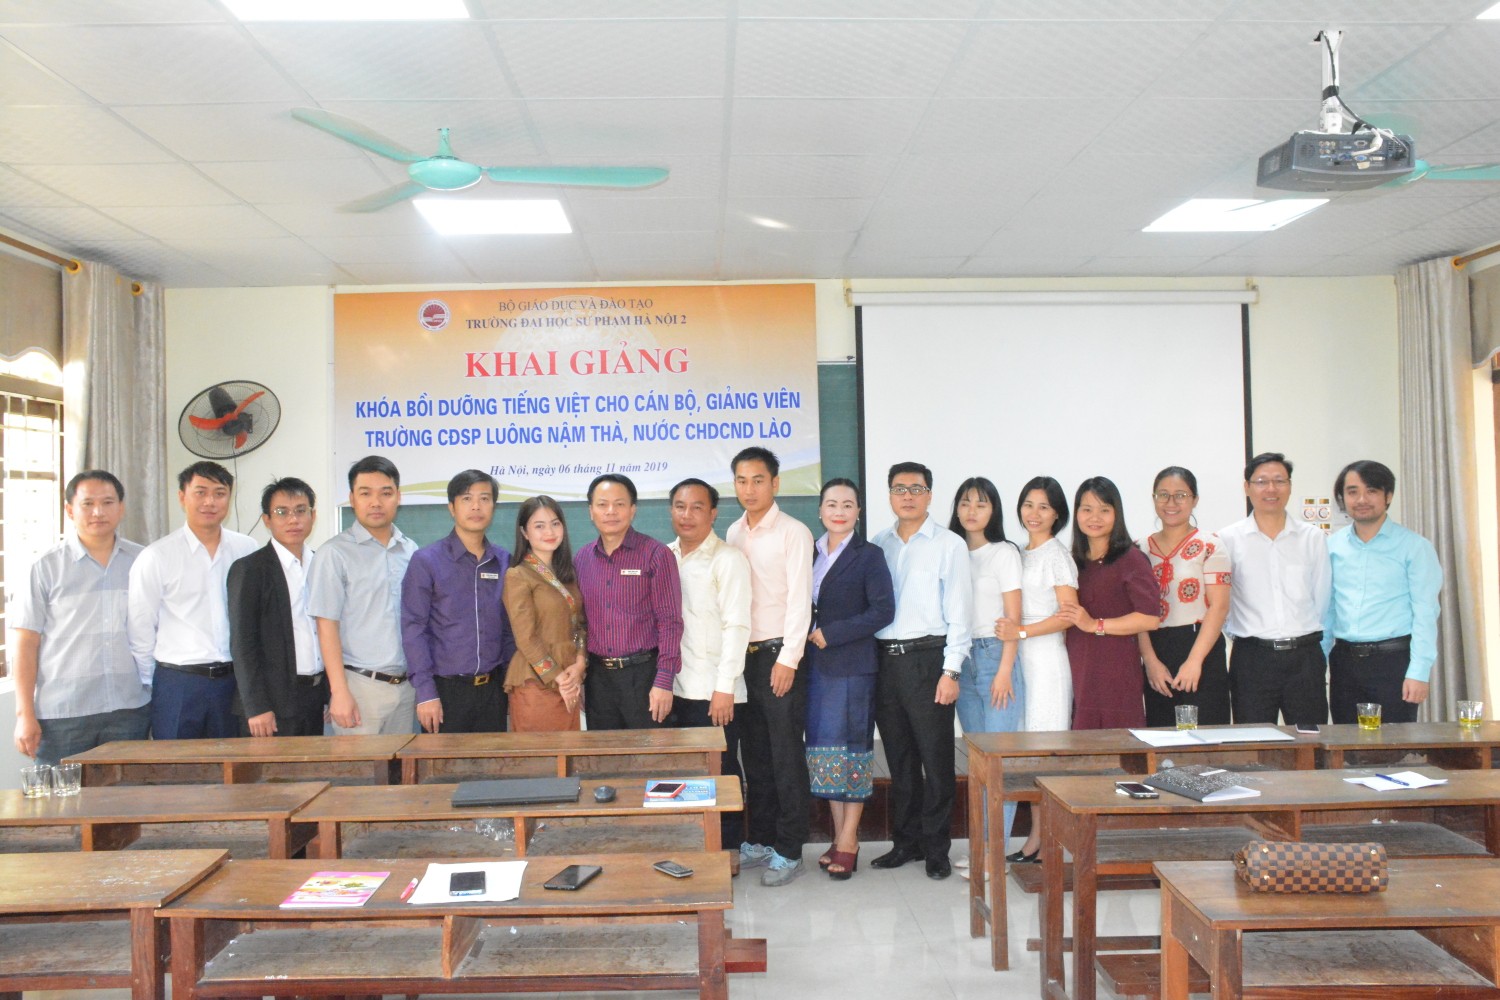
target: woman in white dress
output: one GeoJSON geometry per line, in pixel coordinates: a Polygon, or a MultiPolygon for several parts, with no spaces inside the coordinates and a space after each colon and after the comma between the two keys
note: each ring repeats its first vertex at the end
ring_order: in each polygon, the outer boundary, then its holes
{"type": "MultiPolygon", "coordinates": [[[[1022,553],[1022,624],[1018,627],[1002,617],[996,624],[996,637],[1003,641],[1021,640],[1020,659],[1025,688],[1025,731],[1069,730],[1072,705],[1072,678],[1064,636],[1071,623],[1057,614],[1061,606],[1077,604],[1077,567],[1067,546],[1055,537],[1070,519],[1065,492],[1052,477],[1035,477],[1022,488],[1017,507],[1017,517],[1029,536],[1022,553]]],[[[1013,862],[1039,862],[1040,831],[1036,809],[1032,811],[1031,833],[1022,849],[1007,858],[1013,862]]]]}

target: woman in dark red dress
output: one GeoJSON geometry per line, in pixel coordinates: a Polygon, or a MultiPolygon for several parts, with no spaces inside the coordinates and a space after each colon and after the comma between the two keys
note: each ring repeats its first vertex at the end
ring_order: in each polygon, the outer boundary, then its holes
{"type": "Polygon", "coordinates": [[[1145,676],[1136,636],[1159,626],[1159,591],[1149,560],[1132,542],[1124,520],[1120,491],[1110,479],[1096,476],[1079,485],[1074,502],[1075,518],[1072,552],[1079,569],[1078,603],[1062,608],[1059,613],[1073,624],[1065,635],[1073,679],[1074,708],[1072,725],[1075,730],[1145,726],[1144,691],[1145,676]]]}

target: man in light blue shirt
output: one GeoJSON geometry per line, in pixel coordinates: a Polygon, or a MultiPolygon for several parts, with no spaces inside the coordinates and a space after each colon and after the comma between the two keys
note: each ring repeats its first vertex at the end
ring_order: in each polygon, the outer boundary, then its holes
{"type": "Polygon", "coordinates": [[[969,554],[963,540],[927,515],[931,500],[932,471],[916,462],[894,464],[887,475],[890,501],[898,522],[872,539],[884,552],[895,588],[896,610],[894,621],[875,635],[880,649],[876,702],[876,722],[891,771],[893,850],[871,861],[876,868],[895,868],[922,857],[929,877],[940,880],[952,874],[949,858],[951,816],[955,797],[954,718],[960,672],[969,650],[972,595],[969,554]]]}
{"type": "Polygon", "coordinates": [[[1395,489],[1395,476],[1387,466],[1375,461],[1355,461],[1341,471],[1335,483],[1336,501],[1354,522],[1331,537],[1328,548],[1332,566],[1332,590],[1323,642],[1330,655],[1330,706],[1333,723],[1356,723],[1356,704],[1364,702],[1380,703],[1384,722],[1415,722],[1419,704],[1428,697],[1430,672],[1436,659],[1436,634],[1443,573],[1432,543],[1390,519],[1387,512],[1395,489]]]}

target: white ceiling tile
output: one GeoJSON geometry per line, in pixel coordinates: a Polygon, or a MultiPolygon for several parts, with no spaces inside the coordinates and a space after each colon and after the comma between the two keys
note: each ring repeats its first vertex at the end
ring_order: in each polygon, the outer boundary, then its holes
{"type": "MultiPolygon", "coordinates": [[[[1500,99],[1500,60],[1497,56],[1500,40],[1494,21],[1473,21],[1472,16],[1448,25],[1441,37],[1441,44],[1412,46],[1409,54],[1382,73],[1368,79],[1355,79],[1345,74],[1344,81],[1349,87],[1344,96],[1357,110],[1361,99],[1393,99],[1397,100],[1473,98],[1500,99]]],[[[1357,46],[1357,35],[1349,31],[1344,37],[1341,59],[1357,46]]]]}
{"type": "Polygon", "coordinates": [[[957,276],[967,257],[920,258],[903,255],[889,256],[850,256],[845,264],[845,274],[851,278],[867,278],[946,277],[957,276]]]}
{"type": "Polygon", "coordinates": [[[308,273],[321,273],[330,263],[327,257],[319,253],[302,240],[294,237],[279,237],[264,239],[197,238],[163,241],[167,246],[190,256],[212,262],[218,269],[242,273],[251,272],[273,262],[308,273]]]}
{"type": "Polygon", "coordinates": [[[1435,146],[1429,151],[1418,141],[1419,156],[1428,157],[1434,162],[1445,164],[1465,164],[1477,161],[1492,162],[1500,159],[1500,121],[1492,121],[1475,128],[1450,144],[1435,146]]]}
{"type": "Polygon", "coordinates": [[[291,234],[302,237],[321,236],[357,236],[426,235],[432,232],[431,228],[410,203],[406,201],[375,212],[341,212],[323,205],[287,204],[257,204],[256,208],[291,234]]]}
{"type": "Polygon", "coordinates": [[[733,261],[726,259],[720,266],[718,277],[726,279],[745,280],[800,280],[844,277],[845,271],[841,259],[836,257],[821,258],[815,257],[791,260],[759,256],[733,261]]]}
{"type": "Polygon", "coordinates": [[[1128,234],[1123,230],[1101,238],[1100,230],[1088,228],[1064,228],[1060,226],[1041,228],[1015,228],[1009,226],[996,234],[974,252],[981,258],[1020,258],[1030,253],[1049,258],[1091,257],[1113,240],[1128,234]]]}
{"type": "Polygon", "coordinates": [[[1225,12],[1233,9],[1233,0],[1111,0],[1106,5],[1094,0],[990,0],[977,16],[991,20],[1111,21],[1118,20],[1168,21],[1181,20],[1199,21],[1226,16],[1225,12]]]}
{"type": "MultiPolygon", "coordinates": [[[[485,166],[535,161],[541,151],[532,136],[523,102],[512,100],[483,100],[461,101],[413,100],[405,101],[322,101],[323,110],[348,118],[421,156],[437,154],[440,139],[439,128],[449,128],[451,149],[457,157],[485,166]]],[[[350,153],[361,153],[355,146],[303,123],[294,125],[314,137],[325,151],[343,150],[350,153]]]]}
{"type": "Polygon", "coordinates": [[[980,251],[995,233],[993,229],[942,230],[930,228],[908,229],[893,229],[864,227],[852,252],[859,256],[887,257],[906,253],[913,257],[970,256],[980,251]]]}
{"type": "Polygon", "coordinates": [[[219,287],[237,284],[231,276],[193,257],[168,248],[156,241],[93,241],[79,244],[72,249],[83,259],[110,264],[134,280],[153,281],[172,287],[219,287]]]}
{"type": "Polygon", "coordinates": [[[1457,208],[1450,214],[1439,215],[1426,222],[1418,222],[1418,228],[1445,228],[1449,226],[1458,226],[1466,229],[1473,228],[1493,227],[1500,235],[1500,183],[1473,183],[1454,182],[1444,185],[1444,189],[1454,189],[1477,194],[1491,192],[1488,197],[1481,197],[1457,208]]]}
{"type": "Polygon", "coordinates": [[[1043,190],[1048,196],[1061,196],[1071,192],[1095,197],[1124,189],[1135,191],[1139,195],[1154,197],[1176,194],[1182,200],[1192,197],[1200,188],[1232,172],[1248,172],[1249,177],[1254,177],[1254,163],[1237,156],[1197,156],[1183,155],[1094,157],[1085,154],[1058,170],[1043,190]]]}
{"type": "Polygon", "coordinates": [[[965,19],[977,16],[989,5],[977,0],[858,0],[857,4],[843,0],[740,0],[737,7],[741,20],[756,18],[853,18],[909,20],[919,18],[942,19],[965,19]]]}
{"type": "Polygon", "coordinates": [[[731,200],[725,215],[726,225],[731,227],[764,226],[758,219],[770,220],[796,230],[858,230],[869,215],[874,203],[872,199],[831,198],[755,198],[731,200]]]}
{"type": "Polygon", "coordinates": [[[597,156],[659,158],[675,154],[718,155],[724,142],[723,101],[716,98],[641,99],[628,100],[576,100],[564,99],[527,101],[526,106],[540,143],[553,156],[597,156]]]}
{"type": "Polygon", "coordinates": [[[739,155],[729,158],[728,192],[731,197],[779,196],[790,197],[868,197],[878,194],[887,182],[898,161],[895,156],[748,156],[739,155]]]}
{"type": "Polygon", "coordinates": [[[225,24],[174,24],[7,28],[4,37],[44,66],[62,76],[95,99],[107,104],[202,103],[292,99],[297,93],[237,27],[225,24]]]}
{"type": "Polygon", "coordinates": [[[397,263],[379,263],[371,262],[345,263],[343,267],[357,278],[359,283],[371,285],[384,284],[459,284],[475,282],[481,279],[456,258],[449,258],[442,261],[405,261],[397,263]]]}
{"type": "Polygon", "coordinates": [[[368,236],[318,236],[304,237],[303,242],[330,259],[353,264],[386,264],[403,262],[454,265],[457,260],[445,238],[434,233],[421,235],[408,234],[368,236]]]}
{"type": "Polygon", "coordinates": [[[0,24],[101,24],[146,23],[223,22],[229,19],[220,6],[212,0],[150,0],[149,4],[136,0],[7,0],[0,8],[0,24]]]}
{"type": "Polygon", "coordinates": [[[1107,197],[1102,191],[1090,195],[1071,196],[1061,194],[1040,196],[1026,203],[1006,220],[1006,227],[1022,230],[1054,227],[1075,230],[1138,230],[1183,201],[1184,197],[1169,194],[1146,197],[1137,191],[1132,198],[1107,197]]]}
{"type": "Polygon", "coordinates": [[[705,18],[726,16],[729,6],[727,0],[632,0],[627,7],[616,0],[470,0],[469,6],[472,11],[477,6],[483,18],[498,21],[517,19],[541,20],[546,19],[573,20],[604,18],[608,19],[705,18]]]}
{"type": "Polygon", "coordinates": [[[670,231],[700,231],[717,229],[724,213],[717,202],[709,199],[687,198],[624,197],[612,192],[608,195],[594,194],[569,195],[566,204],[568,214],[576,230],[586,233],[622,232],[655,230],[670,231]]]}
{"type": "Polygon", "coordinates": [[[919,200],[962,199],[981,200],[995,198],[1012,205],[1018,198],[1029,197],[1049,184],[1058,174],[1061,164],[1041,158],[1022,158],[1004,161],[977,155],[968,148],[946,154],[931,152],[903,157],[893,175],[882,192],[882,197],[919,200]]]}
{"type": "Polygon", "coordinates": [[[1144,258],[1166,258],[1209,257],[1229,252],[1252,241],[1259,234],[1251,233],[1160,233],[1130,232],[1114,238],[1100,240],[1097,252],[1098,256],[1144,258]]]}
{"type": "Polygon", "coordinates": [[[0,106],[0,133],[5,136],[3,154],[6,164],[40,164],[155,163],[172,161],[172,155],[103,108],[78,106],[30,107],[0,106]]]}
{"type": "Polygon", "coordinates": [[[480,281],[489,283],[562,282],[590,283],[601,280],[594,266],[583,258],[561,261],[537,262],[498,259],[471,264],[470,269],[480,281]]]}
{"type": "Polygon", "coordinates": [[[1317,100],[1280,99],[1204,100],[1171,97],[1143,98],[1135,101],[1095,136],[1095,147],[1086,154],[1100,160],[1115,155],[1140,156],[1167,156],[1177,152],[1192,156],[1222,155],[1231,151],[1250,159],[1286,140],[1294,131],[1317,127],[1317,100]]]}
{"type": "Polygon", "coordinates": [[[113,112],[176,156],[195,162],[331,159],[360,157],[365,153],[292,119],[289,112],[294,103],[250,103],[179,106],[157,105],[116,107],[113,112]]]}
{"type": "Polygon", "coordinates": [[[583,21],[508,21],[490,26],[521,95],[528,98],[557,97],[721,97],[724,93],[728,27],[723,20],[672,19],[643,21],[615,20],[583,21]]]}
{"type": "Polygon", "coordinates": [[[1206,262],[1208,258],[1197,256],[1180,256],[1153,258],[1100,256],[1093,258],[1073,271],[1074,275],[1105,277],[1135,277],[1168,274],[1177,275],[1191,273],[1206,262]]]}
{"type": "Polygon", "coordinates": [[[1092,99],[948,99],[932,101],[910,143],[913,149],[950,149],[971,151],[971,155],[992,159],[1000,166],[1017,158],[1031,158],[1044,155],[1051,159],[1071,156],[1082,150],[1099,132],[1133,108],[1128,98],[1104,98],[1092,99]]]}
{"type": "Polygon", "coordinates": [[[54,74],[42,68],[18,51],[0,41],[0,94],[5,94],[7,105],[61,105],[90,103],[88,97],[54,74]]]}
{"type": "Polygon", "coordinates": [[[710,280],[719,277],[714,259],[613,259],[595,262],[599,280],[614,281],[661,281],[710,280]]]}
{"type": "Polygon", "coordinates": [[[1020,254],[1012,256],[979,256],[968,259],[958,269],[959,275],[982,277],[1006,277],[1065,276],[1074,273],[1091,258],[1091,254],[1068,256],[1051,256],[1042,250],[1035,254],[1020,254]]]}
{"type": "Polygon", "coordinates": [[[581,237],[577,234],[558,235],[497,236],[470,236],[449,238],[449,250],[476,271],[503,265],[509,266],[529,262],[547,262],[578,263],[586,260],[581,237]]]}
{"type": "Polygon", "coordinates": [[[822,257],[826,258],[841,256],[848,253],[857,234],[852,232],[802,232],[769,230],[757,227],[754,231],[742,230],[726,233],[723,250],[725,257],[753,256],[763,254],[770,258],[822,257]]]}
{"type": "Polygon", "coordinates": [[[107,165],[17,165],[18,172],[85,203],[107,207],[169,205],[202,205],[235,203],[235,198],[188,166],[180,164],[123,164],[107,165]]]}
{"type": "Polygon", "coordinates": [[[4,166],[0,166],[0,206],[12,205],[38,207],[69,205],[74,207],[78,204],[73,198],[51,189],[4,166]]]}
{"type": "Polygon", "coordinates": [[[715,232],[648,232],[587,234],[584,238],[586,247],[595,260],[642,258],[661,258],[668,254],[690,260],[696,259],[712,262],[718,255],[719,235],[715,232]]]}
{"type": "Polygon", "coordinates": [[[895,99],[735,99],[731,149],[735,155],[764,154],[822,155],[831,154],[877,155],[898,152],[905,146],[926,106],[926,101],[895,99]]]}
{"type": "Polygon", "coordinates": [[[282,204],[330,202],[338,205],[374,194],[391,184],[363,158],[346,160],[202,163],[198,169],[231,192],[248,202],[282,204]]]}
{"type": "Polygon", "coordinates": [[[1493,229],[1452,229],[1444,231],[1418,230],[1396,234],[1384,240],[1372,241],[1359,248],[1362,253],[1388,255],[1404,264],[1435,257],[1460,255],[1495,242],[1496,234],[1493,229]]]}
{"type": "Polygon", "coordinates": [[[800,18],[783,20],[749,20],[740,22],[735,37],[734,94],[738,97],[906,97],[931,95],[943,78],[969,27],[958,21],[824,20],[800,18]]]}
{"type": "Polygon", "coordinates": [[[69,245],[88,240],[139,240],[144,234],[107,217],[96,209],[85,207],[56,206],[50,207],[6,206],[0,208],[0,218],[6,226],[27,231],[55,246],[69,245]]]}
{"type": "Polygon", "coordinates": [[[916,229],[928,227],[945,230],[959,230],[979,228],[997,228],[1031,200],[1031,192],[1013,189],[1002,185],[994,188],[981,197],[964,199],[944,198],[902,198],[892,195],[880,199],[864,221],[871,228],[916,229]]]}
{"type": "Polygon", "coordinates": [[[168,241],[222,238],[268,238],[288,235],[283,228],[252,207],[240,205],[117,207],[106,209],[106,214],[140,232],[154,238],[168,241]]]}

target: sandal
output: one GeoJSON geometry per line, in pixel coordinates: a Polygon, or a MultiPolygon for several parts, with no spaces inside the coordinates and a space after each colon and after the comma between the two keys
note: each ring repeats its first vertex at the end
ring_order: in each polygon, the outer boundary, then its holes
{"type": "Polygon", "coordinates": [[[818,858],[818,866],[822,869],[826,870],[833,862],[833,858],[836,851],[836,845],[830,844],[829,848],[818,858]]]}
{"type": "Polygon", "coordinates": [[[852,852],[846,852],[834,850],[830,852],[831,861],[829,866],[826,870],[830,878],[836,880],[848,880],[858,868],[859,848],[852,852]]]}

